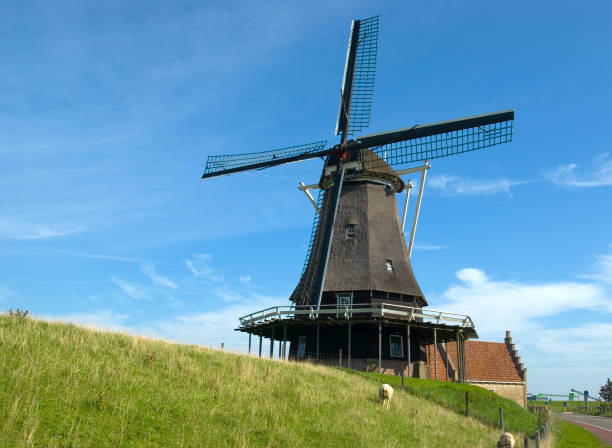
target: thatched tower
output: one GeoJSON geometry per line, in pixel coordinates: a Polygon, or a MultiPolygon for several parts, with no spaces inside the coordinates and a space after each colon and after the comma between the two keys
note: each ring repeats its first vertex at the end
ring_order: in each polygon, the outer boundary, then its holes
{"type": "MultiPolygon", "coordinates": [[[[343,185],[336,218],[321,303],[325,305],[336,304],[339,295],[352,294],[352,304],[374,303],[378,300],[419,307],[426,306],[427,302],[414,276],[399,219],[396,196],[404,187],[404,182],[386,162],[368,149],[349,152],[344,166],[353,168],[347,172],[343,185]]],[[[299,282],[290,299],[298,305],[308,305],[313,303],[314,280],[320,267],[323,229],[330,215],[329,202],[326,198],[330,187],[332,174],[335,166],[335,157],[330,157],[320,183],[324,195],[318,223],[309,255],[299,282]]]]}

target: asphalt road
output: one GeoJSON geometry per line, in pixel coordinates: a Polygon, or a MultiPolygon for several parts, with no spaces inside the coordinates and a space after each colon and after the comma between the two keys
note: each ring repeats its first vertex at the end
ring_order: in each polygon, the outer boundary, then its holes
{"type": "Polygon", "coordinates": [[[562,419],[578,425],[588,430],[610,445],[612,447],[612,418],[586,415],[571,413],[561,413],[557,416],[562,419]]]}

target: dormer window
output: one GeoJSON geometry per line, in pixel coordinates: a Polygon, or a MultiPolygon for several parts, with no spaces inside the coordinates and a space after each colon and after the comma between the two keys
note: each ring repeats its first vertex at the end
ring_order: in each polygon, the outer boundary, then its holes
{"type": "Polygon", "coordinates": [[[386,270],[389,271],[393,272],[394,271],[393,267],[392,260],[385,260],[386,266],[386,270]]]}
{"type": "Polygon", "coordinates": [[[355,234],[355,224],[348,224],[346,228],[346,234],[347,238],[354,238],[355,234]]]}

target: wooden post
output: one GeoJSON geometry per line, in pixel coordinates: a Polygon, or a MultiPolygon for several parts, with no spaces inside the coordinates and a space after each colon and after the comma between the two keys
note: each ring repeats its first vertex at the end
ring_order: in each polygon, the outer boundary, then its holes
{"type": "Polygon", "coordinates": [[[411,335],[410,326],[411,325],[407,324],[407,353],[408,373],[408,377],[412,377],[411,355],[411,335]]]}
{"type": "Polygon", "coordinates": [[[279,338],[278,351],[278,358],[281,359],[282,347],[282,342],[279,338]]]}
{"type": "Polygon", "coordinates": [[[500,406],[499,409],[499,424],[502,432],[505,432],[503,411],[503,407],[500,406]]]}
{"type": "Polygon", "coordinates": [[[287,330],[286,323],[284,323],[283,326],[283,347],[282,356],[283,360],[286,360],[287,358],[286,348],[287,334],[287,330]]]}
{"type": "Polygon", "coordinates": [[[276,328],[272,327],[272,333],[270,339],[270,349],[269,358],[271,359],[273,358],[274,346],[274,337],[275,329],[276,328]]]}
{"type": "Polygon", "coordinates": [[[465,414],[467,418],[469,415],[469,393],[467,390],[465,393],[465,414]]]}
{"type": "Polygon", "coordinates": [[[352,346],[351,335],[352,323],[349,322],[348,325],[348,353],[347,366],[350,370],[351,366],[351,354],[352,356],[351,350],[352,346]]]}
{"type": "Polygon", "coordinates": [[[437,330],[438,329],[434,328],[434,378],[437,382],[438,379],[437,366],[437,330]]]}
{"type": "Polygon", "coordinates": [[[404,373],[402,370],[401,376],[401,380],[402,390],[405,390],[405,384],[404,373]]]}
{"type": "Polygon", "coordinates": [[[540,435],[538,430],[535,434],[535,446],[536,448],[540,448],[540,435]]]}
{"type": "Polygon", "coordinates": [[[250,357],[251,353],[251,339],[252,335],[253,334],[249,333],[249,337],[248,350],[248,354],[250,357]]]}
{"type": "Polygon", "coordinates": [[[259,356],[261,359],[262,351],[262,334],[260,330],[259,339],[259,356]]]}
{"type": "Polygon", "coordinates": [[[340,348],[339,351],[339,368],[342,368],[342,348],[340,348]]]}
{"type": "Polygon", "coordinates": [[[316,335],[316,361],[318,364],[319,360],[319,347],[320,327],[320,323],[318,319],[317,318],[316,335]]]}
{"type": "Polygon", "coordinates": [[[530,440],[528,436],[525,436],[524,439],[524,448],[529,448],[529,442],[530,440]]]}
{"type": "Polygon", "coordinates": [[[222,341],[221,346],[221,351],[224,351],[224,344],[222,341]]]}
{"type": "Polygon", "coordinates": [[[461,361],[459,343],[460,343],[459,338],[459,333],[457,330],[456,335],[456,341],[457,361],[457,380],[458,382],[462,382],[461,375],[461,361]]]}
{"type": "Polygon", "coordinates": [[[379,373],[382,374],[382,323],[379,322],[378,335],[378,359],[379,373]]]}
{"type": "Polygon", "coordinates": [[[448,366],[449,362],[449,358],[447,342],[445,340],[444,344],[445,360],[445,369],[446,373],[444,382],[448,382],[450,377],[449,374],[449,370],[448,366]]]}

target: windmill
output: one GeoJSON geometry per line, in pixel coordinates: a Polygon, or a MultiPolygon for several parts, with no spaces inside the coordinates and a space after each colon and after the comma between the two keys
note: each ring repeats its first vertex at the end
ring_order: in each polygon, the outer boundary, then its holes
{"type": "Polygon", "coordinates": [[[423,346],[430,341],[437,345],[439,332],[444,341],[477,336],[470,317],[422,310],[428,304],[413,274],[410,257],[428,160],[463,153],[510,142],[512,138],[514,111],[508,110],[355,137],[356,133],[369,126],[375,79],[379,17],[352,21],[335,132],[340,137],[338,143],[328,146],[326,140],[257,153],[208,156],[203,179],[316,158],[325,160],[318,184],[299,186],[308,195],[316,210],[310,242],[301,278],[291,297],[292,306],[273,308],[242,317],[239,330],[249,333],[249,352],[252,333],[260,336],[260,357],[262,336],[271,337],[270,354],[275,340],[291,342],[291,356],[305,357],[309,347],[316,346],[315,356],[318,361],[321,354],[344,347],[350,366],[353,337],[361,341],[355,348],[363,360],[373,358],[376,350],[371,347],[372,334],[378,329],[378,367],[382,371],[382,342],[383,326],[388,334],[389,361],[407,360],[408,374],[413,360],[426,362],[423,346]],[[407,199],[400,224],[395,194],[410,189],[399,176],[420,171],[422,175],[416,214],[408,246],[403,236],[407,199]],[[317,202],[308,192],[316,187],[320,190],[317,202]],[[406,339],[397,334],[403,325],[406,329],[406,339]],[[421,167],[410,167],[417,162],[425,162],[421,167]],[[321,324],[325,327],[323,338],[320,333],[321,324]],[[351,335],[354,324],[357,332],[351,335]],[[344,325],[349,331],[344,335],[344,325]]]}

